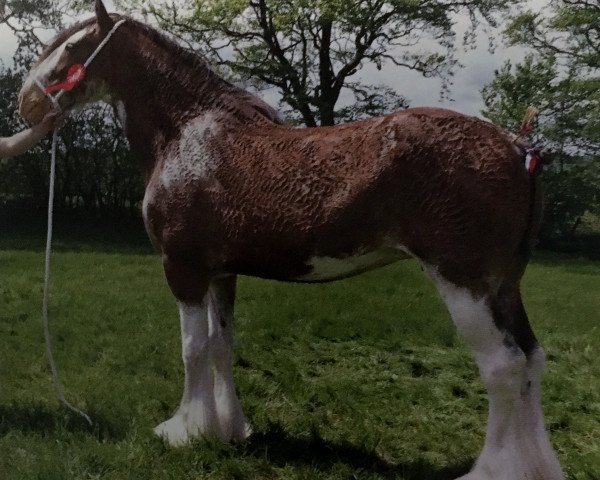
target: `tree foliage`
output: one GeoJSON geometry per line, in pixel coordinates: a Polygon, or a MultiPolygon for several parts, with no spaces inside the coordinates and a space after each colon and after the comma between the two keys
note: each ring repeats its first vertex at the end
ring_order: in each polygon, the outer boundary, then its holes
{"type": "MultiPolygon", "coordinates": [[[[137,211],[143,192],[143,184],[137,164],[129,152],[128,146],[111,109],[106,104],[89,108],[73,116],[61,130],[57,159],[56,198],[56,209],[63,212],[76,210],[87,214],[117,216],[137,211]]],[[[25,206],[30,211],[43,211],[47,200],[50,141],[49,137],[25,155],[0,161],[0,207],[12,209],[25,206]]],[[[9,136],[26,127],[17,114],[17,93],[22,83],[22,73],[15,70],[0,71],[0,113],[3,119],[0,123],[0,136],[9,136]]]]}
{"type": "MultiPolygon", "coordinates": [[[[57,159],[56,198],[56,210],[78,210],[96,214],[120,215],[137,209],[143,193],[143,183],[136,163],[129,152],[128,145],[109,105],[98,105],[73,115],[61,130],[57,159]]],[[[21,87],[24,74],[43,46],[42,38],[50,38],[63,27],[64,22],[78,14],[81,10],[90,8],[89,2],[65,0],[61,1],[37,0],[9,0],[0,4],[1,22],[9,26],[19,40],[13,68],[0,70],[0,135],[9,136],[27,127],[17,115],[17,93],[21,87]]],[[[47,197],[48,185],[48,165],[50,140],[46,139],[38,146],[27,153],[16,158],[2,161],[0,165],[0,204],[12,208],[19,205],[43,211],[47,197]]]]}
{"type": "Polygon", "coordinates": [[[13,33],[18,41],[18,48],[14,61],[24,66],[31,61],[33,53],[39,50],[43,43],[40,36],[47,32],[52,32],[59,29],[62,25],[63,15],[65,11],[65,2],[57,2],[50,0],[0,0],[0,24],[6,25],[13,33]]]}
{"type": "Polygon", "coordinates": [[[554,108],[560,113],[560,128],[566,141],[572,146],[577,146],[581,153],[595,155],[600,154],[600,4],[595,0],[552,0],[550,14],[526,12],[515,18],[506,30],[509,43],[528,46],[535,51],[540,63],[552,65],[556,73],[555,78],[554,108]]]}
{"type": "Polygon", "coordinates": [[[211,61],[234,79],[247,82],[258,88],[274,88],[280,93],[282,106],[290,116],[308,126],[325,125],[385,112],[406,105],[405,98],[384,85],[371,85],[358,80],[357,73],[368,64],[380,69],[385,63],[420,72],[426,77],[437,77],[443,80],[443,88],[447,89],[457,62],[455,55],[457,45],[454,21],[457,14],[466,15],[472,25],[466,37],[472,37],[480,23],[495,24],[497,15],[519,0],[215,0],[171,0],[162,2],[139,0],[135,2],[121,2],[123,8],[137,7],[157,19],[160,25],[187,43],[190,48],[202,51],[211,61]],[[351,108],[335,108],[343,95],[351,108]]]}
{"type": "Polygon", "coordinates": [[[583,215],[588,211],[599,215],[600,186],[600,4],[587,0],[551,1],[551,10],[540,13],[526,12],[516,17],[506,29],[508,43],[529,46],[533,53],[518,65],[508,62],[496,72],[493,82],[484,88],[483,95],[486,107],[482,113],[496,123],[514,130],[528,105],[532,104],[540,109],[538,139],[556,151],[556,161],[546,174],[546,212],[542,234],[547,237],[572,234],[580,224],[583,215]]]}

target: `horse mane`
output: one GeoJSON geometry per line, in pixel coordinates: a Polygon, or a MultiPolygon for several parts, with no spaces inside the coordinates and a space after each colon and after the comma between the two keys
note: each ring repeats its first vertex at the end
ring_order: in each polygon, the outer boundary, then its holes
{"type": "MultiPolygon", "coordinates": [[[[197,54],[186,49],[158,30],[128,16],[117,14],[111,14],[111,18],[116,22],[120,20],[127,20],[127,23],[143,33],[158,45],[172,52],[180,60],[189,67],[197,67],[210,68],[207,61],[197,54]]],[[[70,37],[82,29],[96,23],[96,17],[92,17],[85,20],[75,23],[59,33],[43,50],[36,63],[38,64],[44,61],[50,54],[70,37]]]]}
{"type": "MultiPolygon", "coordinates": [[[[116,14],[110,14],[115,22],[123,19],[127,21],[126,25],[139,32],[159,47],[169,51],[172,55],[182,66],[186,67],[204,77],[213,76],[219,79],[218,88],[229,96],[235,98],[239,104],[234,107],[231,105],[223,106],[228,109],[235,108],[247,116],[254,117],[258,116],[279,124],[285,123],[276,110],[257,96],[237,86],[218,76],[213,70],[209,63],[203,56],[184,47],[164,33],[144,23],[127,16],[116,14]]],[[[82,29],[95,24],[96,18],[92,17],[76,23],[59,33],[43,51],[35,65],[42,63],[50,54],[70,37],[82,29]]]]}
{"type": "Polygon", "coordinates": [[[129,17],[117,17],[127,19],[129,25],[152,41],[155,45],[168,51],[181,64],[205,78],[213,77],[217,82],[213,87],[228,100],[219,106],[224,110],[236,111],[246,117],[252,119],[265,118],[272,122],[280,124],[285,123],[277,111],[257,96],[233,84],[216,74],[209,63],[202,55],[185,48],[166,34],[146,24],[129,17]]]}

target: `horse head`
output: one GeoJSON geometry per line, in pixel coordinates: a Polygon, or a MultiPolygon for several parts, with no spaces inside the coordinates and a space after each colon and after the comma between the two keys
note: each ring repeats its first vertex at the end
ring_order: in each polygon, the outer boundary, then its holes
{"type": "Polygon", "coordinates": [[[111,71],[111,41],[103,47],[89,67],[79,79],[69,82],[69,77],[73,76],[73,68],[84,64],[97,49],[113,28],[120,17],[116,15],[109,15],[101,0],[97,0],[95,5],[96,15],[58,34],[44,50],[30,71],[19,94],[19,112],[24,119],[32,124],[38,124],[53,107],[52,103],[44,90],[48,87],[66,85],[61,94],[57,98],[58,105],[64,111],[100,100],[111,100],[107,81],[111,71]]]}

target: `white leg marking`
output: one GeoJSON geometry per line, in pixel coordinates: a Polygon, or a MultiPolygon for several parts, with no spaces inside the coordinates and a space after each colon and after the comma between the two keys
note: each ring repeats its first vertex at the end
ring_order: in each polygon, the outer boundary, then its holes
{"type": "Polygon", "coordinates": [[[251,429],[245,418],[235,390],[232,367],[233,327],[233,314],[232,305],[228,305],[223,302],[223,296],[219,294],[218,289],[211,289],[209,293],[210,298],[209,309],[209,336],[211,340],[211,350],[215,373],[215,401],[221,433],[224,439],[238,441],[247,438],[251,433],[251,429]]]}
{"type": "Polygon", "coordinates": [[[540,399],[540,380],[543,367],[543,353],[541,349],[526,359],[524,354],[516,345],[512,346],[510,340],[495,325],[493,316],[485,298],[475,298],[469,290],[455,286],[437,274],[436,270],[426,266],[426,270],[435,282],[449,310],[459,332],[466,342],[473,350],[489,399],[489,413],[485,445],[472,471],[461,480],[563,480],[563,475],[544,427],[540,399]]]}
{"type": "Polygon", "coordinates": [[[528,358],[525,371],[525,376],[519,400],[519,425],[531,436],[521,439],[521,444],[524,444],[529,451],[529,470],[535,473],[531,478],[559,479],[563,478],[562,470],[552,446],[547,432],[544,425],[544,419],[541,404],[541,382],[545,364],[545,354],[542,348],[538,347],[528,358]]]}
{"type": "Polygon", "coordinates": [[[172,418],[155,428],[155,433],[169,441],[174,446],[184,444],[194,437],[216,437],[224,441],[238,441],[247,438],[252,431],[247,423],[235,390],[232,368],[233,317],[233,299],[228,299],[226,292],[219,289],[220,284],[217,280],[211,285],[203,303],[199,305],[188,305],[178,302],[181,321],[182,351],[185,373],[184,393],[180,406],[172,418]]]}
{"type": "Polygon", "coordinates": [[[155,433],[164,438],[173,446],[187,443],[192,437],[207,436],[220,436],[220,430],[217,417],[214,394],[214,379],[210,351],[209,326],[206,302],[201,305],[187,305],[183,303],[178,303],[180,312],[182,345],[182,352],[185,374],[183,397],[179,408],[172,418],[155,428],[155,433]]]}

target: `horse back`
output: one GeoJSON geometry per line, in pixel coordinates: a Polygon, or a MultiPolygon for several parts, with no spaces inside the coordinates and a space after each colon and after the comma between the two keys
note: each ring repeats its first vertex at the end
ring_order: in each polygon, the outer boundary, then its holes
{"type": "Polygon", "coordinates": [[[527,226],[530,199],[527,175],[508,135],[492,124],[444,109],[411,109],[383,117],[335,127],[297,129],[280,125],[242,126],[229,123],[216,113],[202,115],[183,130],[181,137],[159,165],[148,186],[145,214],[151,236],[161,250],[194,259],[205,268],[230,270],[270,277],[302,277],[311,258],[345,258],[385,249],[408,251],[422,258],[465,263],[466,256],[475,264],[501,245],[516,249],[527,226]]]}

